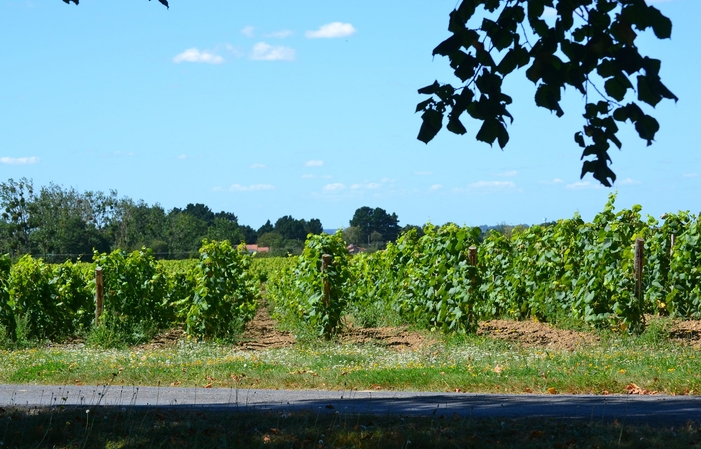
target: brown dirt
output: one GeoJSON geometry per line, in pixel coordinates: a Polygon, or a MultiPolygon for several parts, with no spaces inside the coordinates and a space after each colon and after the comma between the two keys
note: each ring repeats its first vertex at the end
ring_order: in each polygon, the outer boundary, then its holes
{"type": "MultiPolygon", "coordinates": [[[[494,320],[480,323],[478,335],[520,343],[525,346],[539,346],[555,350],[559,349],[572,350],[580,346],[598,341],[598,337],[594,334],[554,328],[546,323],[527,321],[494,320]]],[[[433,343],[425,334],[411,331],[406,327],[360,328],[348,326],[339,337],[343,343],[354,344],[373,343],[398,350],[415,350],[433,343]]],[[[260,307],[256,316],[246,327],[240,346],[246,349],[257,350],[290,346],[295,342],[294,336],[287,332],[281,332],[275,328],[275,323],[270,317],[266,307],[260,307]]],[[[701,336],[701,324],[699,330],[701,336]]]]}
{"type": "MultiPolygon", "coordinates": [[[[528,347],[540,347],[555,350],[567,350],[572,351],[579,347],[595,343],[600,340],[596,334],[555,328],[546,323],[530,321],[493,320],[480,323],[477,335],[512,342],[528,347]]],[[[433,339],[421,333],[412,331],[406,327],[364,328],[348,326],[339,337],[340,341],[347,344],[357,344],[372,343],[401,351],[406,350],[416,350],[434,343],[433,339]]],[[[291,346],[295,344],[295,338],[291,333],[278,330],[266,307],[260,307],[254,319],[248,323],[239,344],[242,349],[251,350],[261,350],[291,346]]],[[[701,321],[677,321],[670,325],[669,335],[672,340],[679,343],[701,348],[701,321]]],[[[145,349],[155,349],[174,345],[186,336],[182,329],[172,329],[157,336],[147,344],[138,347],[145,349]]]]}
{"type": "Polygon", "coordinates": [[[596,342],[600,339],[594,334],[554,328],[547,323],[528,321],[494,320],[480,323],[478,331],[478,335],[520,343],[521,345],[530,347],[535,346],[558,350],[573,350],[578,347],[596,342]]]}
{"type": "Polygon", "coordinates": [[[678,321],[671,326],[670,333],[670,338],[673,340],[683,344],[691,345],[697,348],[701,348],[701,321],[678,321]]]}

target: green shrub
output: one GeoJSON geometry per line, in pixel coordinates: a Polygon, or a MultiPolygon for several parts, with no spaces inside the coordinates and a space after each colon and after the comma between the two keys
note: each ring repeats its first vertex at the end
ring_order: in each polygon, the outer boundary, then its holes
{"type": "Polygon", "coordinates": [[[191,297],[191,302],[186,319],[187,333],[198,338],[214,338],[228,340],[236,337],[242,330],[246,322],[254,317],[259,293],[259,284],[249,271],[251,257],[235,248],[227,241],[220,242],[204,240],[200,252],[200,260],[191,273],[194,284],[194,292],[191,297]]]}

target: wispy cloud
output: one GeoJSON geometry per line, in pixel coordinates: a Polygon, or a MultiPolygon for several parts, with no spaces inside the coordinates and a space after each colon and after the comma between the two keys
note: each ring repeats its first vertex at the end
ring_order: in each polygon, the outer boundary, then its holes
{"type": "Polygon", "coordinates": [[[387,177],[382,177],[380,181],[382,183],[392,183],[396,182],[396,179],[392,179],[387,177]]]}
{"type": "Polygon", "coordinates": [[[444,187],[440,184],[435,184],[431,186],[430,186],[429,190],[432,191],[436,191],[441,189],[444,187]]]}
{"type": "Polygon", "coordinates": [[[264,164],[260,163],[255,163],[249,166],[251,167],[248,168],[255,169],[261,169],[266,168],[268,167],[264,164]]]}
{"type": "Polygon", "coordinates": [[[181,154],[177,156],[177,159],[183,160],[187,159],[187,155],[185,154],[181,154]]]}
{"type": "Polygon", "coordinates": [[[376,189],[382,186],[381,185],[381,184],[373,182],[362,182],[364,183],[360,183],[352,184],[350,188],[353,190],[369,190],[376,189]]]}
{"type": "Polygon", "coordinates": [[[499,173],[495,176],[502,177],[513,177],[518,175],[518,171],[514,170],[513,170],[511,171],[510,171],[499,173]]]}
{"type": "Polygon", "coordinates": [[[335,183],[331,184],[328,184],[324,186],[322,190],[325,191],[334,191],[343,190],[347,187],[344,184],[340,183],[335,183]]]}
{"type": "Polygon", "coordinates": [[[41,161],[39,157],[32,156],[30,157],[0,157],[0,164],[11,165],[26,165],[35,164],[41,161]]]}
{"type": "Polygon", "coordinates": [[[136,153],[132,152],[126,152],[118,150],[108,155],[110,157],[132,157],[136,155],[136,153]]]}
{"type": "Polygon", "coordinates": [[[262,42],[258,42],[253,47],[250,57],[251,60],[266,61],[294,61],[296,58],[296,51],[290,47],[280,46],[275,46],[262,42]]]}
{"type": "Polygon", "coordinates": [[[566,189],[575,190],[598,189],[600,189],[604,187],[600,185],[602,184],[594,183],[593,183],[589,181],[577,181],[577,182],[565,185],[566,189]]]}
{"type": "Polygon", "coordinates": [[[174,57],[173,60],[174,63],[190,62],[197,63],[220,64],[224,62],[224,59],[220,56],[210,52],[206,51],[201,51],[196,48],[190,48],[179,54],[174,57]]]}
{"type": "Polygon", "coordinates": [[[682,175],[683,178],[694,178],[699,176],[698,173],[687,173],[682,175]]]}
{"type": "Polygon", "coordinates": [[[276,38],[283,39],[291,36],[295,33],[294,32],[290,30],[281,30],[273,32],[265,34],[264,33],[264,37],[272,38],[276,38]]]}
{"type": "Polygon", "coordinates": [[[540,181],[540,184],[552,185],[553,184],[560,184],[564,182],[562,179],[558,178],[554,178],[553,180],[547,181],[540,181]]]}
{"type": "Polygon", "coordinates": [[[490,189],[499,188],[497,189],[511,188],[515,187],[515,183],[511,181],[477,181],[479,182],[472,183],[468,185],[469,188],[480,189],[486,189],[484,188],[490,189]]]}
{"type": "Polygon", "coordinates": [[[314,31],[306,31],[304,36],[310,39],[323,38],[339,38],[348,37],[356,33],[357,31],[351,23],[333,22],[321,26],[320,28],[314,31]]]}
{"type": "Polygon", "coordinates": [[[241,34],[249,38],[253,38],[255,35],[255,27],[248,25],[250,26],[246,26],[240,30],[241,34]]]}
{"type": "Polygon", "coordinates": [[[618,185],[632,185],[641,184],[642,182],[631,178],[627,178],[616,182],[615,184],[618,185]]]}
{"type": "Polygon", "coordinates": [[[431,171],[418,171],[413,173],[415,174],[413,175],[422,176],[426,176],[433,175],[433,172],[431,171]]]}
{"type": "Polygon", "coordinates": [[[234,192],[258,191],[265,190],[272,190],[276,188],[273,185],[267,184],[257,184],[245,186],[238,184],[232,184],[228,190],[234,192]]]}
{"type": "Polygon", "coordinates": [[[310,167],[320,167],[324,165],[324,161],[322,160],[310,160],[305,163],[305,166],[310,167]]]}
{"type": "Polygon", "coordinates": [[[332,176],[330,175],[323,175],[307,174],[303,174],[301,177],[301,178],[306,179],[332,179],[332,176]]]}

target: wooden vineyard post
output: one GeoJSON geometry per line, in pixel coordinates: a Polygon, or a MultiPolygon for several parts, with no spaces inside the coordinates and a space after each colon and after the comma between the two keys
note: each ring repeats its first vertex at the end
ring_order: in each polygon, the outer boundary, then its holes
{"type": "Polygon", "coordinates": [[[673,254],[674,248],[676,240],[676,236],[675,234],[671,234],[670,239],[670,258],[673,254]]]}
{"type": "MultiPolygon", "coordinates": [[[[328,278],[324,278],[323,283],[323,300],[324,304],[327,309],[330,307],[331,300],[330,295],[330,284],[328,278]]],[[[322,261],[321,270],[323,274],[332,263],[332,256],[328,254],[322,254],[322,261]]]]}
{"type": "Polygon", "coordinates": [[[101,316],[103,312],[104,302],[104,291],[103,276],[103,272],[102,268],[98,266],[95,271],[95,275],[96,291],[95,296],[96,300],[95,317],[95,324],[97,325],[101,316]]]}
{"type": "Polygon", "coordinates": [[[474,246],[470,246],[468,249],[468,257],[470,264],[470,265],[475,266],[477,265],[477,248],[474,246]]]}
{"type": "Polygon", "coordinates": [[[642,290],[642,282],[644,262],[644,240],[641,238],[637,238],[635,242],[635,256],[634,265],[636,285],[636,297],[641,301],[643,297],[642,290]]]}

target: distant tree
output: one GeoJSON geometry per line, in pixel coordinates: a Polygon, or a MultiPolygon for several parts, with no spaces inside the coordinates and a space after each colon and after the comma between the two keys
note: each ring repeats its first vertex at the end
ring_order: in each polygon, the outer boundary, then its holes
{"type": "Polygon", "coordinates": [[[271,232],[273,232],[274,228],[274,227],[270,221],[271,220],[267,220],[265,224],[260,227],[257,232],[258,236],[262,236],[264,234],[271,232]]]}
{"type": "Polygon", "coordinates": [[[285,240],[283,236],[276,232],[268,232],[263,234],[258,237],[258,243],[257,243],[259,247],[266,247],[271,248],[274,250],[282,248],[285,246],[285,240]]]}
{"type": "Polygon", "coordinates": [[[278,219],[275,224],[275,232],[279,234],[287,240],[299,240],[303,241],[306,240],[307,231],[306,230],[306,223],[302,220],[297,220],[288,215],[278,219]]]}
{"type": "Polygon", "coordinates": [[[345,242],[349,244],[360,245],[367,244],[367,239],[364,240],[363,233],[360,228],[355,226],[351,226],[343,230],[343,237],[345,242]]]}
{"type": "Polygon", "coordinates": [[[5,223],[5,231],[9,239],[7,246],[13,254],[30,253],[30,235],[33,229],[31,221],[31,209],[33,208],[34,196],[34,190],[32,181],[22,177],[18,182],[10,179],[6,182],[0,183],[0,216],[5,223]]]}
{"type": "Polygon", "coordinates": [[[415,230],[417,234],[417,237],[421,237],[425,234],[424,233],[423,227],[415,225],[405,225],[405,226],[401,228],[401,232],[399,233],[403,234],[410,231],[411,230],[415,230]]]}
{"type": "Polygon", "coordinates": [[[228,240],[232,245],[236,246],[245,240],[243,235],[236,221],[231,221],[225,218],[214,218],[214,224],[207,229],[207,238],[210,240],[215,240],[219,241],[228,240]]]}
{"type": "MultiPolygon", "coordinates": [[[[244,241],[248,244],[256,244],[258,237],[258,233],[251,227],[247,225],[240,225],[239,228],[243,236],[244,241]]],[[[271,228],[272,230],[272,225],[271,228]]]]}
{"type": "Polygon", "coordinates": [[[179,258],[188,257],[195,254],[200,247],[202,240],[207,234],[208,227],[206,222],[190,214],[171,211],[168,215],[168,244],[170,252],[174,257],[179,258]]]}
{"type": "MultiPolygon", "coordinates": [[[[306,234],[313,234],[318,235],[323,233],[323,227],[321,221],[318,219],[311,219],[311,220],[305,223],[305,230],[306,234]]],[[[305,235],[305,239],[306,241],[306,237],[305,235]]],[[[304,222],[304,220],[301,221],[304,222]]]]}
{"type": "Polygon", "coordinates": [[[382,237],[383,241],[395,241],[399,233],[400,229],[398,223],[399,221],[396,213],[389,214],[383,209],[378,207],[374,209],[366,206],[356,210],[353,217],[350,221],[350,226],[360,228],[364,242],[369,242],[372,232],[378,232],[382,237]]]}
{"type": "Polygon", "coordinates": [[[205,222],[208,226],[212,226],[214,223],[215,215],[213,211],[207,206],[201,203],[193,204],[189,203],[183,211],[182,209],[182,213],[188,214],[205,222]]]}

